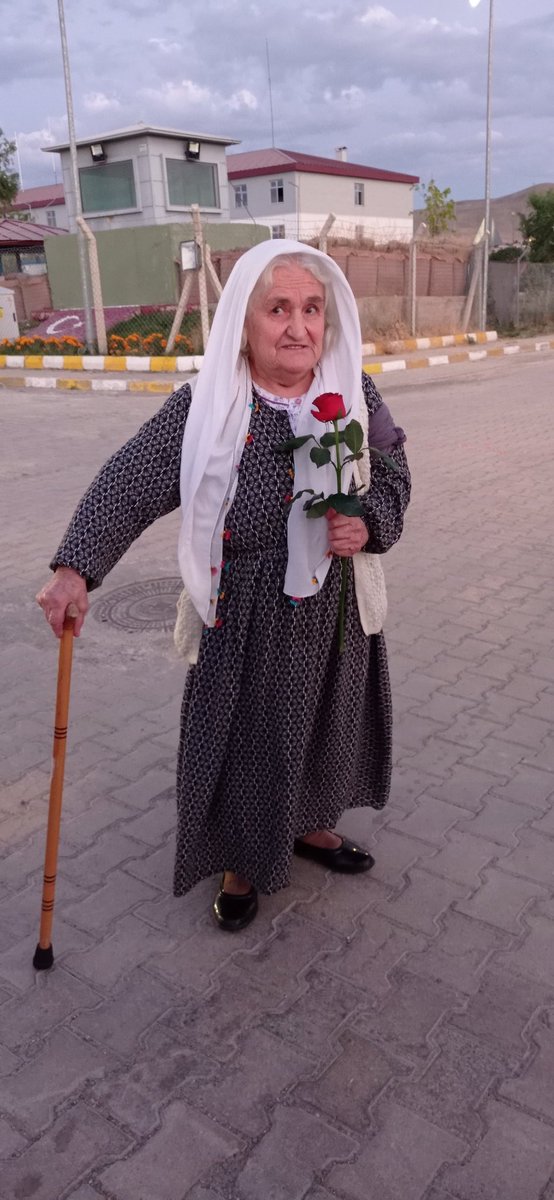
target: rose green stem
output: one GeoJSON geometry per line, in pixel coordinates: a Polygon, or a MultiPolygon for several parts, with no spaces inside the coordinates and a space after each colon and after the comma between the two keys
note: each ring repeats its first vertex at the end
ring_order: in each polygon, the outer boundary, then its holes
{"type": "Polygon", "coordinates": [[[339,653],[343,653],[345,646],[345,603],[348,574],[348,559],[345,557],[341,557],[341,584],[339,602],[339,653]]]}
{"type": "Polygon", "coordinates": [[[334,465],[337,479],[337,492],[339,495],[342,491],[342,465],[340,455],[340,451],[339,432],[338,421],[334,419],[333,423],[335,435],[336,461],[334,465]]]}
{"type": "MultiPolygon", "coordinates": [[[[348,575],[348,565],[346,557],[341,557],[341,581],[339,601],[338,627],[339,641],[339,653],[343,653],[345,646],[345,603],[348,575]]],[[[336,458],[335,468],[337,479],[337,493],[342,494],[342,464],[340,454],[340,447],[338,421],[333,421],[335,436],[336,458]]]]}

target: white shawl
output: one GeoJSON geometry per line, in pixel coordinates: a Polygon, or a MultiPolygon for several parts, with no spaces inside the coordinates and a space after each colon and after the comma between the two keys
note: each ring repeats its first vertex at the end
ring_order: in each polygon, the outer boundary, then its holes
{"type": "MultiPolygon", "coordinates": [[[[304,399],[298,419],[296,436],[312,433],[319,438],[326,428],[310,414],[313,401],[322,392],[340,392],[344,398],[349,420],[359,416],[360,396],[361,334],[356,302],[346,278],[332,259],[313,248],[282,239],[263,242],[244,254],[235,265],[218,303],[203,364],[195,386],[184,435],[180,478],[182,521],[178,549],[179,563],[186,590],[203,623],[213,626],[220,582],[220,569],[225,515],[233,500],[251,412],[252,388],[250,373],[240,348],[248,299],[260,275],[272,260],[284,254],[306,254],[322,261],[330,279],[339,321],[330,349],[323,352],[314,381],[304,399]]],[[[288,560],[284,588],[287,595],[302,597],[315,594],[323,585],[329,566],[327,520],[308,520],[300,500],[291,506],[288,522],[288,560]]],[[[294,452],[295,492],[308,487],[328,495],[335,490],[335,474],[332,465],[317,468],[309,458],[310,442],[294,452]]],[[[344,491],[348,490],[352,474],[351,465],[343,469],[344,491]]]]}

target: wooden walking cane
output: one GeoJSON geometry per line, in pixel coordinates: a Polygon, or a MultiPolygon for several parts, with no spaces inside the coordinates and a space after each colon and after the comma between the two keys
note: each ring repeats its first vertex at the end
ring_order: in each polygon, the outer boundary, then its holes
{"type": "Polygon", "coordinates": [[[52,967],[54,959],[51,937],[53,918],[58,851],[60,831],[68,719],[75,617],[79,616],[76,607],[70,603],[66,612],[59,652],[53,750],[53,760],[50,790],[39,941],[34,954],[33,965],[36,970],[44,970],[52,967]]]}

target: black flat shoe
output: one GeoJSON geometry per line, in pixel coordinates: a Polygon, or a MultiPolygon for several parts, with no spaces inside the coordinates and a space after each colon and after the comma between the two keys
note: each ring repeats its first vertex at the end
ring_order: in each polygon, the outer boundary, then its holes
{"type": "Polygon", "coordinates": [[[241,895],[232,894],[223,891],[223,881],[213,903],[213,911],[216,922],[220,928],[229,931],[238,931],[248,926],[255,917],[258,910],[257,890],[253,886],[248,893],[241,895]]]}
{"type": "Polygon", "coordinates": [[[346,837],[342,837],[341,843],[336,849],[320,847],[304,841],[298,838],[294,840],[294,854],[309,859],[336,872],[343,873],[359,873],[371,869],[374,865],[375,861],[369,852],[357,846],[346,837]]]}

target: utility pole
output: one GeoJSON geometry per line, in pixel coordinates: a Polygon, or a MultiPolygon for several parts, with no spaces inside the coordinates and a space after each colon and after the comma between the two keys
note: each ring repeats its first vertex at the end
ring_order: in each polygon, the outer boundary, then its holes
{"type": "MultiPolygon", "coordinates": [[[[75,200],[75,219],[83,217],[79,180],[73,102],[63,0],[58,0],[58,9],[66,99],[72,181],[75,200]]],[[[77,222],[77,240],[79,265],[85,322],[85,340],[90,353],[94,351],[95,336],[93,325],[87,258],[84,234],[77,222]]]]}

